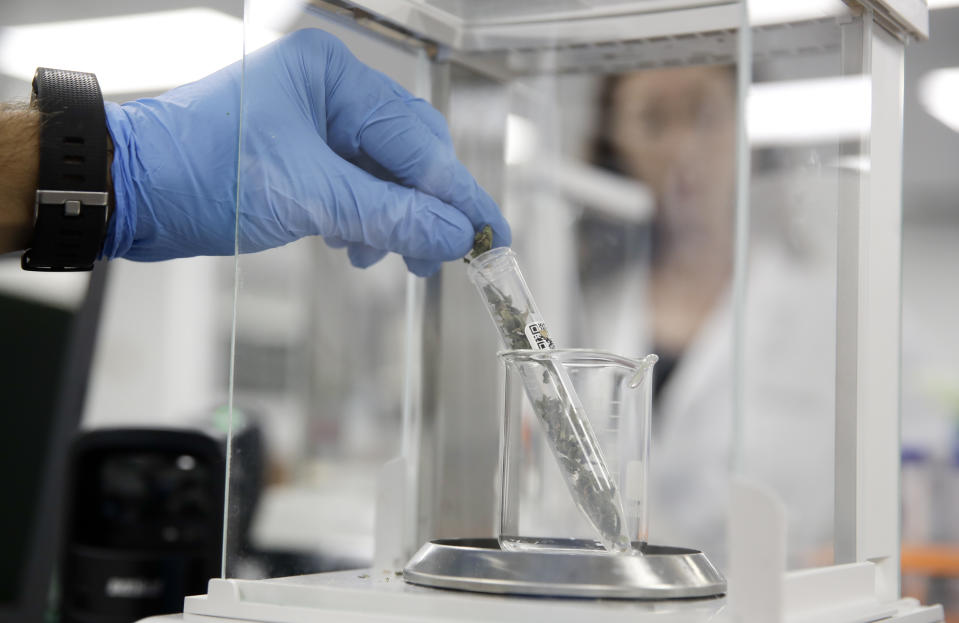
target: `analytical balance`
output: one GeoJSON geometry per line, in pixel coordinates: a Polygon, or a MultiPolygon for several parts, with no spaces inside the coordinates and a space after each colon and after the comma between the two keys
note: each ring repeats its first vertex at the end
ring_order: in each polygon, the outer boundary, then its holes
{"type": "MultiPolygon", "coordinates": [[[[703,368],[675,372],[711,390],[716,411],[727,415],[725,434],[705,439],[703,447],[727,446],[732,472],[753,478],[718,477],[726,483],[729,585],[708,559],[726,554],[658,538],[654,495],[649,543],[641,557],[504,551],[493,537],[497,463],[499,373],[492,334],[461,267],[447,266],[438,277],[407,280],[402,322],[389,327],[402,334],[402,454],[378,474],[375,561],[370,569],[267,579],[213,579],[207,595],[187,598],[183,620],[205,622],[582,620],[747,621],[942,621],[942,610],[899,597],[898,401],[903,47],[928,35],[928,9],[921,0],[861,0],[796,3],[693,0],[612,0],[520,3],[425,0],[317,1],[305,6],[288,28],[322,27],[342,37],[361,59],[378,65],[447,115],[459,157],[503,206],[514,229],[514,242],[555,336],[570,336],[563,344],[641,353],[646,304],[656,280],[646,280],[651,260],[636,262],[632,252],[658,230],[648,225],[667,194],[681,202],[696,193],[695,175],[661,186],[616,178],[569,142],[595,132],[582,115],[607,76],[667,68],[727,65],[732,131],[720,160],[730,162],[728,212],[720,212],[729,240],[725,313],[701,329],[725,334],[715,356],[726,376],[710,378],[703,368]],[[759,324],[750,303],[765,294],[763,271],[802,246],[797,241],[835,240],[817,267],[830,276],[834,299],[825,299],[828,367],[836,460],[824,458],[834,495],[824,492],[835,519],[825,540],[831,552],[823,565],[786,573],[786,520],[775,479],[749,474],[754,442],[774,444],[756,413],[797,398],[771,400],[754,388],[777,358],[752,350],[759,324]],[[792,137],[786,131],[802,117],[779,119],[764,136],[759,111],[745,105],[755,69],[759,85],[800,86],[816,79],[852,95],[829,102],[837,119],[851,105],[853,124],[792,137]],[[826,184],[830,201],[818,212],[786,192],[772,203],[798,209],[784,216],[752,202],[751,170],[767,165],[768,150],[785,145],[776,165],[826,184]],[[785,237],[767,237],[773,216],[788,224],[785,237]],[[591,302],[606,296],[614,303],[590,310],[591,302]],[[581,216],[591,210],[599,215],[588,228],[581,216]],[[768,257],[770,239],[783,244],[768,257]]],[[[634,111],[652,134],[685,114],[701,129],[716,129],[715,111],[690,104],[688,113],[634,111]]],[[[659,472],[697,490],[717,474],[667,468],[668,451],[652,456],[652,479],[659,472]]],[[[697,498],[718,506],[711,484],[697,498]]],[[[787,453],[789,432],[772,430],[787,453]]],[[[783,343],[776,352],[789,358],[795,345],[783,343]]],[[[665,418],[662,445],[668,448],[670,422],[665,418]]],[[[235,555],[228,530],[224,554],[235,555]]],[[[792,535],[811,525],[789,523],[792,535]]],[[[262,25],[249,14],[248,28],[262,25]]]]}

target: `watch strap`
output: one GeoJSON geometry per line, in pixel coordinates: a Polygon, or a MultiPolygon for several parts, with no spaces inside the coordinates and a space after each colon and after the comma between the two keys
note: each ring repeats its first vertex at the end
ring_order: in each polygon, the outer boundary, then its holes
{"type": "Polygon", "coordinates": [[[26,270],[65,271],[91,270],[100,252],[106,232],[108,209],[106,120],[101,92],[95,74],[44,68],[39,68],[34,78],[32,101],[41,114],[40,155],[36,198],[34,238],[31,247],[22,257],[21,265],[26,270]]]}

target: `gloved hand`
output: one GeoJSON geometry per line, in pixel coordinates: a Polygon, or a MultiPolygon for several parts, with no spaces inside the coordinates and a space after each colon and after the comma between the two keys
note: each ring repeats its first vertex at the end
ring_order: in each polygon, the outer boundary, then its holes
{"type": "Polygon", "coordinates": [[[117,206],[104,247],[104,256],[150,261],[196,255],[224,255],[234,253],[235,215],[239,209],[239,250],[246,253],[279,246],[309,235],[322,235],[331,246],[346,246],[353,265],[369,266],[391,251],[403,255],[412,273],[430,275],[444,261],[462,257],[471,249],[474,232],[487,223],[493,226],[495,245],[509,245],[510,229],[494,202],[455,157],[444,118],[426,102],[413,96],[382,74],[360,63],[338,39],[320,30],[300,30],[246,57],[246,76],[238,63],[154,99],[107,105],[108,126],[116,148],[112,171],[117,206]],[[243,82],[242,130],[238,130],[243,82]]]}

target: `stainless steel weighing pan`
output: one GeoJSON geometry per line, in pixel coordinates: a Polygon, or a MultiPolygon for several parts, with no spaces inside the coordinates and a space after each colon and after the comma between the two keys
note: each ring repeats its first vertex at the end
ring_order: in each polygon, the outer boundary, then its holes
{"type": "MultiPolygon", "coordinates": [[[[499,594],[593,598],[638,599],[648,600],[714,597],[726,593],[726,580],[701,551],[685,548],[648,545],[641,546],[642,556],[618,555],[601,552],[507,551],[500,549],[497,539],[444,539],[427,542],[410,561],[403,572],[406,582],[430,587],[499,594]]],[[[576,547],[577,541],[569,540],[559,544],[576,547]]]]}

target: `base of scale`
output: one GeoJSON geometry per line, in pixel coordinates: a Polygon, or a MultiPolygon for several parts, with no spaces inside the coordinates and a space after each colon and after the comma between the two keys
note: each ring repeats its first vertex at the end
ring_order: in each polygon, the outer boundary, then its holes
{"type": "MultiPolygon", "coordinates": [[[[534,620],[555,623],[729,623],[776,620],[776,617],[741,617],[730,611],[725,597],[693,599],[643,600],[561,598],[495,595],[424,587],[404,582],[400,572],[382,569],[366,569],[262,580],[214,579],[209,582],[208,594],[186,598],[184,613],[147,618],[139,623],[409,623],[413,621],[420,623],[529,623],[534,620]]],[[[829,582],[819,581],[814,576],[823,574],[813,569],[785,575],[783,588],[787,599],[780,619],[784,623],[861,623],[880,620],[884,623],[940,623],[945,620],[941,606],[921,606],[914,598],[885,603],[867,600],[856,587],[836,578],[832,570],[823,571],[829,582]]]]}
{"type": "Polygon", "coordinates": [[[683,548],[633,544],[644,555],[613,555],[600,551],[585,549],[585,542],[573,540],[555,540],[538,544],[542,549],[511,551],[501,549],[496,539],[446,539],[427,542],[412,559],[404,570],[404,580],[417,585],[475,592],[513,595],[654,600],[715,597],[726,593],[726,581],[701,551],[683,548]]]}
{"type": "Polygon", "coordinates": [[[586,620],[604,623],[733,623],[722,617],[726,599],[714,598],[655,601],[646,600],[580,599],[496,595],[423,587],[405,582],[401,572],[376,569],[364,569],[264,580],[216,579],[210,581],[207,595],[185,598],[185,614],[149,619],[141,623],[399,623],[527,623],[539,621],[554,623],[581,623],[586,620]]]}

